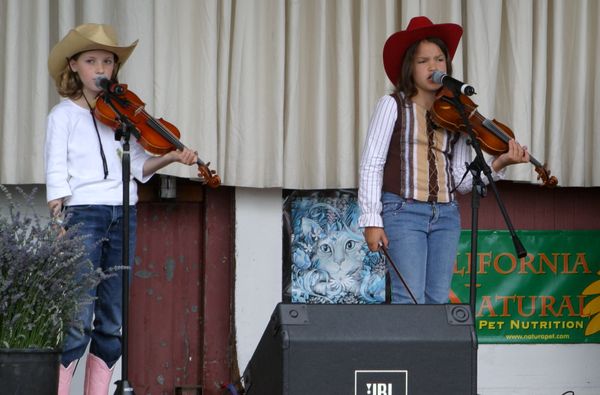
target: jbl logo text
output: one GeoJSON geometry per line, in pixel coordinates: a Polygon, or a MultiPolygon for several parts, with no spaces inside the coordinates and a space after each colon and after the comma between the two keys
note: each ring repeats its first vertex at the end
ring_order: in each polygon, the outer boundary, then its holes
{"type": "Polygon", "coordinates": [[[367,395],[393,395],[392,388],[392,383],[366,383],[367,389],[367,395]]]}

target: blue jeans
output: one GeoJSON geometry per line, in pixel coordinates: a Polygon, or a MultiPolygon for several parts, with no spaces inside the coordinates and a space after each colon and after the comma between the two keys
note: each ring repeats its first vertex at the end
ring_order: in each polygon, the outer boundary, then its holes
{"type": "MultiPolygon", "coordinates": [[[[389,243],[388,252],[419,304],[442,304],[448,302],[453,269],[460,233],[460,217],[457,203],[431,203],[405,199],[393,193],[384,192],[382,198],[384,227],[389,243]]],[[[414,303],[393,267],[388,263],[388,271],[390,275],[392,294],[391,303],[414,303]]]]}
{"type": "MultiPolygon", "coordinates": [[[[122,295],[122,285],[123,271],[119,269],[115,270],[110,268],[122,266],[123,220],[123,206],[89,205],[81,206],[67,206],[65,215],[67,227],[78,223],[78,234],[85,235],[85,243],[89,258],[93,264],[94,269],[100,268],[112,276],[101,281],[95,289],[90,289],[89,294],[95,298],[94,302],[85,306],[76,317],[83,325],[83,334],[79,328],[71,327],[67,332],[63,346],[61,361],[64,366],[68,366],[72,360],[76,360],[82,357],[91,339],[90,352],[100,358],[111,368],[121,355],[122,295]]],[[[129,213],[129,262],[132,267],[135,251],[136,219],[136,210],[134,206],[130,206],[129,213]]]]}

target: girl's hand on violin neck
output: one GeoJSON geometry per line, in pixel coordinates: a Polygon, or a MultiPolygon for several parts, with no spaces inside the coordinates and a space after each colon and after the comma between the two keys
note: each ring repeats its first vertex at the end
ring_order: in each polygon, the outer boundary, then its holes
{"type": "Polygon", "coordinates": [[[508,143],[508,151],[502,154],[495,159],[492,163],[493,169],[497,172],[501,170],[507,166],[514,164],[522,163],[526,163],[530,161],[530,156],[526,146],[522,146],[512,138],[508,143]]]}
{"type": "Polygon", "coordinates": [[[196,163],[198,158],[197,153],[186,147],[182,150],[177,150],[169,152],[167,155],[172,155],[172,162],[178,162],[188,165],[192,165],[196,163]]]}
{"type": "Polygon", "coordinates": [[[157,156],[149,158],[144,162],[143,169],[143,173],[144,177],[148,176],[155,172],[172,163],[177,162],[189,165],[196,163],[197,159],[197,154],[194,152],[186,148],[182,150],[174,150],[167,153],[161,156],[157,156]]]}

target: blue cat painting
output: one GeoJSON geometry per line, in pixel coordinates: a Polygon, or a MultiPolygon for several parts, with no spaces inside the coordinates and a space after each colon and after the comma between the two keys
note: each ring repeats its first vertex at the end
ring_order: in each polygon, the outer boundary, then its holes
{"type": "Polygon", "coordinates": [[[359,212],[355,194],[347,192],[316,192],[301,196],[293,195],[287,198],[291,200],[289,217],[291,232],[289,243],[291,259],[291,281],[290,290],[292,303],[325,303],[364,304],[383,303],[385,299],[385,264],[380,255],[369,251],[357,223],[359,212]]]}

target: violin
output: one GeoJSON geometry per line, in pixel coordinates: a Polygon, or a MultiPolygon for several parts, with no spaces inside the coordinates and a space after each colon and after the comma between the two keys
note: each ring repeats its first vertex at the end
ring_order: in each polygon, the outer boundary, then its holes
{"type": "MultiPolygon", "coordinates": [[[[484,117],[476,110],[477,106],[467,95],[459,95],[459,99],[463,106],[470,122],[474,134],[481,146],[482,150],[492,155],[497,156],[508,151],[508,143],[510,139],[514,139],[514,134],[509,127],[496,120],[491,120],[484,117]]],[[[463,121],[462,115],[455,105],[453,92],[444,86],[437,94],[430,113],[434,122],[445,129],[455,132],[462,132],[467,133],[467,128],[463,121]]],[[[543,165],[535,158],[530,153],[530,161],[538,174],[538,180],[541,180],[544,186],[549,187],[555,187],[558,183],[557,177],[550,175],[550,171],[545,164],[543,165]]]]}
{"type": "MultiPolygon", "coordinates": [[[[135,127],[137,132],[136,137],[145,150],[154,155],[163,155],[176,149],[184,149],[185,145],[181,143],[179,130],[172,124],[162,118],[156,119],[145,111],[145,103],[135,94],[127,89],[127,84],[118,84],[117,93],[108,93],[104,91],[97,99],[93,114],[98,120],[116,130],[122,125],[121,115],[127,117],[135,127]]],[[[213,188],[217,187],[222,183],[215,171],[209,168],[210,163],[204,163],[199,157],[196,162],[198,166],[198,174],[205,184],[213,188]]]]}

